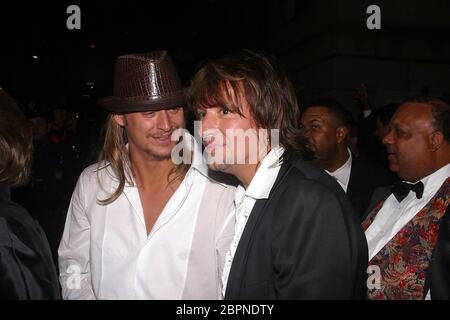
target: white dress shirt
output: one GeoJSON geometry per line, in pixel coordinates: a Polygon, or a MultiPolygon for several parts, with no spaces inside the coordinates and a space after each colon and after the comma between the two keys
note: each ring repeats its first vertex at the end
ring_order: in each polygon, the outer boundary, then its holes
{"type": "Polygon", "coordinates": [[[348,185],[350,177],[352,165],[352,157],[351,150],[347,149],[349,157],[348,158],[346,162],[339,168],[333,172],[331,172],[327,170],[325,170],[330,176],[334,177],[346,193],[347,191],[348,185]]]}
{"type": "Polygon", "coordinates": [[[369,253],[369,261],[418,213],[420,212],[436,193],[445,181],[450,175],[450,163],[421,180],[424,185],[424,191],[421,199],[417,199],[416,194],[411,192],[399,203],[393,194],[388,197],[372,223],[365,232],[368,243],[369,253]]]}
{"type": "Polygon", "coordinates": [[[232,263],[237,247],[250,214],[256,201],[260,199],[267,199],[278,175],[281,166],[279,160],[284,152],[284,148],[278,146],[273,148],[265,157],[261,163],[247,189],[245,190],[242,185],[238,186],[235,193],[234,202],[232,213],[235,217],[235,233],[229,249],[225,257],[225,263],[222,275],[222,295],[225,296],[227,282],[232,263]]]}
{"type": "MultiPolygon", "coordinates": [[[[184,294],[187,290],[190,299],[216,299],[220,297],[220,279],[209,281],[198,288],[184,288],[187,282],[195,286],[200,281],[194,280],[202,276],[206,279],[208,273],[217,274],[219,268],[215,264],[216,257],[208,257],[217,254],[215,248],[204,253],[203,264],[196,264],[194,268],[188,264],[193,254],[192,244],[203,197],[211,190],[207,187],[212,183],[207,176],[207,166],[197,158],[202,157],[200,147],[195,144],[194,153],[194,161],[182,182],[165,206],[149,234],[147,233],[143,211],[137,186],[126,185],[122,194],[113,202],[107,205],[100,205],[97,200],[106,198],[117,188],[118,182],[110,167],[106,166],[97,171],[97,165],[90,166],[83,171],[73,194],[59,251],[60,279],[64,299],[176,299],[187,298],[184,294]],[[188,272],[196,273],[188,280],[188,272]],[[103,183],[99,186],[98,179],[103,183]]],[[[216,240],[208,234],[224,228],[219,225],[201,229],[208,233],[206,239],[216,240]]],[[[216,215],[214,203],[207,211],[209,216],[216,215]]],[[[230,195],[229,206],[223,205],[229,211],[233,202],[230,195]]],[[[200,247],[204,241],[200,236],[199,241],[200,247]]],[[[194,253],[198,261],[199,252],[194,253]]]]}

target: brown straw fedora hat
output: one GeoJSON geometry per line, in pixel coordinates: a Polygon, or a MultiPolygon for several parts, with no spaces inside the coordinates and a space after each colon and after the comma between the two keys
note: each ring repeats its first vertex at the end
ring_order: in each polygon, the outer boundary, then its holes
{"type": "Polygon", "coordinates": [[[100,106],[112,112],[119,113],[124,113],[148,111],[153,111],[183,106],[185,101],[184,96],[184,91],[174,65],[167,51],[163,50],[156,50],[148,53],[140,54],[129,54],[118,57],[116,62],[115,69],[113,96],[108,97],[97,100],[100,106]]]}

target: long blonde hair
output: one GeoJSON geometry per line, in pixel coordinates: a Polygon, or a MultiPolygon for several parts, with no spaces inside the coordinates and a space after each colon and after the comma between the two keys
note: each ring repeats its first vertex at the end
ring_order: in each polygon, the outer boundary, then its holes
{"type": "MultiPolygon", "coordinates": [[[[134,187],[133,177],[133,170],[128,150],[126,146],[128,140],[125,128],[120,126],[114,119],[114,114],[109,114],[106,121],[105,128],[105,137],[102,150],[99,157],[97,175],[97,179],[101,185],[101,181],[99,173],[105,164],[110,167],[120,182],[116,190],[107,198],[99,201],[100,204],[107,205],[115,201],[123,192],[126,183],[134,187]]],[[[168,178],[168,185],[170,185],[178,179],[182,180],[189,168],[188,164],[181,163],[180,165],[176,165],[170,172],[168,178]]]]}

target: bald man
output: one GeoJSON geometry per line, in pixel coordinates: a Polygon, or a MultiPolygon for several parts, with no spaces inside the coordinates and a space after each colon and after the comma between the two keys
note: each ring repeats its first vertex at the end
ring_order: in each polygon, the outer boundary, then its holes
{"type": "Polygon", "coordinates": [[[450,197],[450,107],[446,102],[431,98],[413,98],[403,102],[391,120],[388,134],[382,139],[387,148],[389,168],[403,180],[390,189],[377,190],[374,195],[370,211],[363,223],[369,249],[369,270],[371,274],[368,283],[368,299],[450,299],[450,228],[448,208],[450,197]]]}

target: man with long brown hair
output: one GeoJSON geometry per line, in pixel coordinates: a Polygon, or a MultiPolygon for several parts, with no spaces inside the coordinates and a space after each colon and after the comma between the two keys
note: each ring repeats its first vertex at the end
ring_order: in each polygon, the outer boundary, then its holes
{"type": "Polygon", "coordinates": [[[208,177],[207,167],[202,161],[201,149],[188,133],[175,134],[184,128],[184,92],[172,61],[166,51],[159,50],[144,54],[123,55],[117,59],[114,86],[114,96],[99,100],[100,105],[110,111],[106,126],[106,135],[101,160],[83,171],[73,194],[63,237],[59,250],[59,261],[63,299],[215,299],[219,297],[217,270],[221,264],[221,247],[226,248],[231,238],[233,229],[232,220],[227,219],[232,201],[233,187],[217,183],[208,177]],[[180,143],[190,146],[183,149],[183,158],[192,160],[179,162],[173,150],[180,143]]]}
{"type": "Polygon", "coordinates": [[[200,69],[193,79],[188,96],[188,102],[201,120],[202,126],[200,130],[208,156],[208,164],[211,169],[233,174],[241,183],[236,191],[233,210],[235,225],[235,234],[227,252],[222,274],[222,293],[225,299],[347,299],[364,297],[367,246],[362,229],[342,189],[327,174],[304,161],[306,151],[297,122],[299,111],[294,90],[282,68],[273,57],[245,50],[221,59],[209,61],[200,69]],[[258,148],[252,148],[251,140],[256,141],[258,148]]]}
{"type": "Polygon", "coordinates": [[[60,295],[57,276],[49,245],[44,232],[41,227],[23,207],[11,200],[11,188],[26,184],[29,180],[31,172],[32,156],[32,136],[25,117],[14,100],[0,87],[0,222],[0,300],[31,299],[59,299],[60,295]]]}

